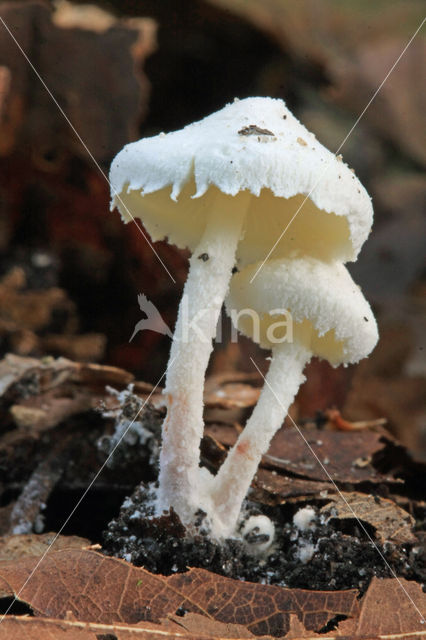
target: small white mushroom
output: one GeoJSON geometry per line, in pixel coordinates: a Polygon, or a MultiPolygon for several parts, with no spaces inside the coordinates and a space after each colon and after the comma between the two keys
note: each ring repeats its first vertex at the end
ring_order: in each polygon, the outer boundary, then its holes
{"type": "Polygon", "coordinates": [[[304,531],[308,530],[314,527],[314,522],[316,518],[316,513],[313,508],[308,506],[300,509],[294,514],[293,519],[293,523],[299,530],[304,531]]]}
{"type": "Polygon", "coordinates": [[[242,537],[251,553],[256,554],[264,554],[271,546],[274,540],[275,532],[275,528],[270,518],[264,515],[253,515],[243,522],[241,533],[242,537]]]}
{"type": "Polygon", "coordinates": [[[245,427],[214,480],[213,499],[227,519],[219,526],[230,527],[235,526],[242,503],[262,456],[268,449],[271,439],[282,423],[304,377],[303,370],[313,355],[328,360],[333,366],[357,362],[368,355],[374,347],[378,338],[377,326],[371,308],[345,267],[339,263],[326,263],[308,257],[291,260],[277,260],[266,263],[251,283],[258,264],[248,267],[233,276],[226,304],[227,310],[238,329],[264,347],[272,350],[272,359],[265,383],[257,404],[245,427]]]}
{"type": "Polygon", "coordinates": [[[165,239],[192,252],[188,278],[178,315],[167,374],[165,392],[168,402],[168,414],[164,424],[160,466],[158,508],[160,512],[172,505],[185,524],[189,523],[194,512],[204,502],[209,482],[205,473],[201,483],[199,469],[199,446],[203,431],[203,385],[219,314],[228,286],[234,264],[243,266],[264,258],[285,229],[291,225],[274,250],[272,257],[283,257],[297,250],[324,259],[354,260],[369,233],[372,221],[372,207],[368,194],[346,165],[339,163],[333,154],[316,141],[314,150],[299,143],[297,139],[311,140],[312,136],[286,107],[283,101],[269,98],[247,98],[228,105],[221,110],[176,132],[159,135],[126,145],[113,161],[110,172],[112,208],[117,206],[125,222],[139,217],[154,241],[165,239]],[[303,202],[302,210],[294,217],[303,202]]]}

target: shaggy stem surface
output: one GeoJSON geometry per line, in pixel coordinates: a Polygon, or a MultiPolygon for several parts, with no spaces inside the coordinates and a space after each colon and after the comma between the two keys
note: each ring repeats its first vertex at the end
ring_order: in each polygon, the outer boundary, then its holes
{"type": "Polygon", "coordinates": [[[275,346],[272,351],[272,359],[261,394],[254,410],[243,431],[222,465],[213,481],[212,496],[217,520],[213,521],[213,528],[217,536],[229,536],[234,532],[239,516],[242,504],[261,460],[262,455],[267,452],[272,438],[281,425],[300,386],[304,381],[303,369],[312,356],[311,352],[300,343],[290,344],[285,342],[275,346]]]}
{"type": "Polygon", "coordinates": [[[234,266],[237,246],[240,238],[245,210],[231,212],[211,211],[203,236],[191,257],[189,273],[180,305],[171,350],[164,392],[167,398],[167,416],[163,425],[157,510],[160,513],[172,506],[186,525],[190,522],[195,511],[203,505],[203,496],[211,479],[206,471],[199,469],[200,443],[203,433],[203,396],[205,375],[212,349],[212,341],[216,333],[218,320],[234,266]]]}

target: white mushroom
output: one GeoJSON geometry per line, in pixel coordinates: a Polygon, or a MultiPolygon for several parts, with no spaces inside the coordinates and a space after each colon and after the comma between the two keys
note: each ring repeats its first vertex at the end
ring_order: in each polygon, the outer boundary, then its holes
{"type": "Polygon", "coordinates": [[[272,350],[272,358],[265,384],[253,413],[215,478],[213,490],[213,499],[219,522],[215,525],[227,534],[236,524],[242,503],[262,456],[268,449],[272,437],[281,425],[304,377],[303,370],[313,355],[328,360],[333,366],[357,362],[368,355],[374,347],[378,338],[377,326],[371,308],[343,265],[335,262],[326,263],[308,257],[296,259],[282,259],[269,262],[260,271],[254,281],[249,283],[257,268],[257,264],[248,267],[233,276],[226,304],[228,313],[239,330],[264,347],[272,350]]]}
{"type": "Polygon", "coordinates": [[[154,241],[166,238],[178,246],[192,250],[189,273],[184,292],[186,307],[180,306],[170,358],[165,390],[168,400],[168,413],[164,426],[160,465],[159,511],[173,506],[185,524],[202,501],[203,490],[211,480],[205,472],[200,480],[199,445],[203,430],[203,384],[219,314],[228,286],[234,264],[244,265],[263,259],[291,221],[290,227],[273,252],[272,257],[281,257],[297,250],[324,259],[354,260],[370,231],[372,216],[370,197],[348,167],[322,146],[288,110],[283,101],[269,98],[249,98],[233,103],[200,121],[175,132],[141,140],[125,146],[112,163],[110,175],[113,208],[117,206],[125,222],[139,217],[154,241]],[[294,215],[312,189],[310,197],[293,221],[294,215]]]}
{"type": "Polygon", "coordinates": [[[250,553],[254,555],[261,555],[269,550],[274,540],[275,532],[275,527],[271,520],[266,515],[252,515],[242,523],[241,532],[241,536],[248,548],[250,553]]]}

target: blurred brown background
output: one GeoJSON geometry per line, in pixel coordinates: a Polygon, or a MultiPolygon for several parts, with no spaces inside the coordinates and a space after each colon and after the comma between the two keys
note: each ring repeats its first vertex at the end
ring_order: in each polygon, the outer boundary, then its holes
{"type": "MultiPolygon", "coordinates": [[[[94,4],[32,1],[0,2],[0,119],[0,356],[8,352],[39,357],[49,354],[125,367],[146,381],[156,382],[165,369],[170,339],[146,330],[131,343],[127,342],[140,315],[136,294],[143,291],[157,306],[167,323],[173,326],[187,267],[187,255],[159,242],[155,248],[177,281],[175,286],[134,225],[123,226],[117,213],[109,213],[108,167],[115,153],[128,141],[180,127],[206,115],[237,97],[260,95],[283,98],[299,118],[331,150],[337,149],[421,22],[423,5],[422,1],[282,0],[119,0],[94,4]],[[74,127],[74,132],[7,30],[6,24],[74,127]]],[[[341,150],[346,162],[354,168],[373,198],[376,219],[373,232],[351,272],[362,287],[379,320],[381,340],[373,355],[357,367],[333,370],[324,363],[312,362],[294,414],[301,421],[335,404],[349,420],[387,417],[390,429],[419,456],[426,456],[425,364],[423,348],[425,329],[424,215],[426,147],[424,117],[426,102],[424,71],[426,44],[421,30],[341,150]]],[[[255,353],[257,362],[267,365],[264,354],[244,340],[238,345],[218,345],[210,370],[253,370],[248,355],[255,353]]]]}

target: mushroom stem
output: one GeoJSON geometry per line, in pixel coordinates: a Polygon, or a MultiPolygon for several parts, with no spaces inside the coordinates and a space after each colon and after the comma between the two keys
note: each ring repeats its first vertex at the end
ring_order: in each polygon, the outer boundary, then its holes
{"type": "Polygon", "coordinates": [[[235,529],[243,502],[263,455],[267,452],[272,438],[281,426],[291,404],[305,378],[302,371],[312,355],[310,351],[303,343],[297,342],[291,344],[284,342],[273,347],[272,359],[261,394],[252,414],[239,438],[228,454],[213,482],[212,497],[217,521],[212,523],[215,534],[224,537],[231,535],[235,529]]]}
{"type": "Polygon", "coordinates": [[[207,491],[208,477],[206,472],[201,481],[199,465],[200,443],[203,433],[203,395],[205,374],[213,346],[212,341],[216,333],[218,319],[229,284],[235,262],[235,255],[241,232],[245,211],[242,206],[237,215],[215,210],[210,213],[203,235],[191,258],[189,272],[180,305],[171,349],[164,393],[167,398],[168,412],[163,425],[157,509],[158,513],[173,507],[185,525],[191,521],[195,511],[203,505],[203,491],[207,491]]]}

